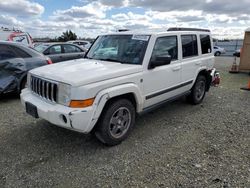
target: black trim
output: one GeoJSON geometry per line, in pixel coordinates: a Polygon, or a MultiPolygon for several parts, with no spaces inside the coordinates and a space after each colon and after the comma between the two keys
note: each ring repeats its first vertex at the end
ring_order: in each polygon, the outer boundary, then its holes
{"type": "Polygon", "coordinates": [[[153,98],[158,96],[172,91],[188,85],[192,83],[194,81],[192,80],[187,82],[186,82],[179,85],[175,86],[171,88],[169,88],[159,92],[146,96],[146,100],[153,98]]]}
{"type": "Polygon", "coordinates": [[[185,92],[176,96],[170,98],[166,100],[162,101],[158,103],[143,109],[143,111],[138,114],[141,115],[142,115],[154,110],[159,108],[167,103],[174,101],[177,99],[182,97],[185,96],[189,95],[191,92],[192,91],[189,91],[185,92]]]}

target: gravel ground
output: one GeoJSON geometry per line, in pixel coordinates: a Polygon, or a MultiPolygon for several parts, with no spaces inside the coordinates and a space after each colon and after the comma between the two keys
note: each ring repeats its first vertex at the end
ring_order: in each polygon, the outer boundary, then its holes
{"type": "Polygon", "coordinates": [[[54,126],[42,120],[36,120],[25,114],[17,96],[1,96],[0,105],[0,187],[153,187],[225,187],[250,187],[250,92],[240,90],[239,88],[246,85],[249,78],[248,74],[227,74],[233,58],[217,57],[215,66],[221,71],[222,81],[220,87],[212,88],[201,105],[195,106],[190,105],[182,99],[169,104],[153,112],[137,118],[135,128],[127,140],[115,147],[105,147],[90,135],[84,135],[54,126]]]}

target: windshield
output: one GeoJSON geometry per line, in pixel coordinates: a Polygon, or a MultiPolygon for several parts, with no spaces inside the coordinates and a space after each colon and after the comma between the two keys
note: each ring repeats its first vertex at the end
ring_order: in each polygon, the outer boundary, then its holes
{"type": "Polygon", "coordinates": [[[106,36],[101,36],[97,38],[97,39],[89,51],[86,57],[90,59],[102,60],[131,64],[142,64],[143,59],[144,55],[150,36],[148,35],[104,35],[106,36]]]}
{"type": "Polygon", "coordinates": [[[50,46],[47,44],[40,44],[36,46],[33,48],[39,52],[42,52],[50,46]]]}

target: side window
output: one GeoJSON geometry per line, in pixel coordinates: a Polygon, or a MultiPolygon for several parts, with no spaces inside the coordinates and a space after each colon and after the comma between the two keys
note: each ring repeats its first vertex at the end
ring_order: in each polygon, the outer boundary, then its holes
{"type": "Polygon", "coordinates": [[[0,45],[0,61],[3,60],[15,58],[17,58],[17,57],[14,51],[6,45],[0,45]]]}
{"type": "Polygon", "coordinates": [[[201,45],[202,54],[207,54],[212,52],[211,43],[210,36],[208,35],[200,35],[200,39],[201,45]]]}
{"type": "Polygon", "coordinates": [[[166,37],[161,37],[157,39],[153,50],[151,60],[153,60],[157,57],[160,57],[170,55],[173,61],[178,59],[178,47],[177,36],[168,36],[166,37]]]}
{"type": "Polygon", "coordinates": [[[63,45],[64,51],[64,53],[72,53],[81,52],[81,49],[75,46],[71,45],[63,45]]]}
{"type": "Polygon", "coordinates": [[[197,37],[196,35],[183,35],[181,36],[182,44],[183,58],[186,58],[194,56],[198,56],[198,52],[197,37]]]}
{"type": "Polygon", "coordinates": [[[18,56],[19,57],[24,58],[28,58],[32,56],[30,55],[26,52],[23,50],[19,48],[14,46],[10,46],[15,52],[18,56]]]}
{"type": "Polygon", "coordinates": [[[49,51],[49,54],[58,54],[62,53],[61,46],[62,45],[55,45],[51,47],[50,47],[48,51],[49,51]]]}

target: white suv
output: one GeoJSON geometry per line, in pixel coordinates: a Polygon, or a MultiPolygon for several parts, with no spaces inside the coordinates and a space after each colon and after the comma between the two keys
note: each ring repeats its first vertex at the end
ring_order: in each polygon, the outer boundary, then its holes
{"type": "Polygon", "coordinates": [[[167,31],[162,33],[145,33],[123,32],[99,36],[86,55],[86,59],[80,59],[38,68],[31,71],[28,76],[28,88],[23,90],[21,96],[22,103],[25,107],[27,112],[36,118],[41,118],[59,126],[83,133],[88,133],[93,131],[99,140],[108,145],[114,145],[118,144],[126,138],[133,127],[135,123],[135,116],[151,110],[164,103],[185,95],[192,104],[200,104],[214,79],[215,69],[213,69],[214,61],[214,57],[212,47],[212,39],[209,30],[172,28],[167,31]]]}

